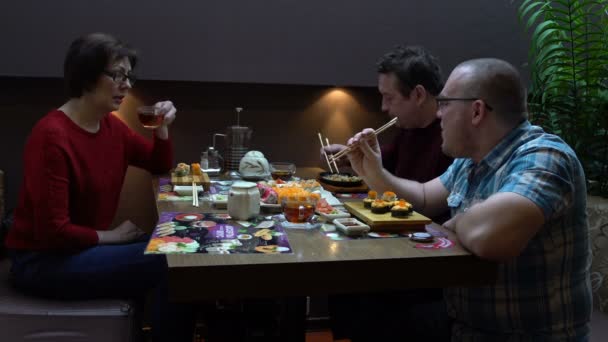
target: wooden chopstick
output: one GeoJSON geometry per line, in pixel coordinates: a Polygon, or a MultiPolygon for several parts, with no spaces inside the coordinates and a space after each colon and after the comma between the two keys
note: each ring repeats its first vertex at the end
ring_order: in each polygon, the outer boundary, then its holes
{"type": "Polygon", "coordinates": [[[198,195],[197,186],[195,181],[193,181],[192,184],[192,192],[193,200],[192,205],[195,207],[199,207],[198,195]]]}
{"type": "MultiPolygon", "coordinates": [[[[373,132],[376,136],[380,133],[394,125],[397,121],[397,117],[395,117],[384,125],[373,132]]],[[[354,146],[349,146],[345,149],[334,155],[333,156],[332,160],[336,160],[349,153],[356,145],[352,145],[354,146]]]]}
{"type": "Polygon", "coordinates": [[[319,139],[323,152],[324,155],[330,172],[333,173],[332,167],[327,154],[325,150],[324,149],[325,146],[324,146],[321,133],[319,131],[318,134],[319,139]]]}
{"type": "MultiPolygon", "coordinates": [[[[334,167],[336,171],[336,173],[340,173],[339,169],[338,168],[337,164],[335,160],[333,160],[334,167]]],[[[329,140],[326,136],[325,140],[326,138],[327,147],[331,146],[330,145],[329,140]]]]}
{"type": "Polygon", "coordinates": [[[192,194],[191,192],[192,198],[192,206],[196,206],[195,195],[195,183],[193,180],[192,185],[192,194]]]}
{"type": "MultiPolygon", "coordinates": [[[[352,145],[350,146],[349,146],[345,149],[337,153],[330,158],[330,161],[334,162],[339,159],[346,155],[350,152],[356,147],[358,147],[356,145],[352,145]]],[[[374,135],[376,136],[394,125],[397,121],[397,117],[395,117],[384,125],[374,131],[374,135]]]]}

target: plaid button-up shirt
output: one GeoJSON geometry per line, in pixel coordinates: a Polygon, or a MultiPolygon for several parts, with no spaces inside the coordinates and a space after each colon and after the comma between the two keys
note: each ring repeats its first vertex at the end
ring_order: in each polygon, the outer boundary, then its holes
{"type": "MultiPolygon", "coordinates": [[[[591,260],[586,212],[586,188],[583,170],[574,152],[557,136],[545,133],[542,129],[525,121],[508,134],[482,161],[476,164],[470,159],[457,159],[439,179],[450,193],[447,200],[453,216],[498,192],[512,192],[528,198],[542,210],[545,220],[543,227],[531,240],[519,256],[510,261],[499,264],[496,282],[489,286],[474,288],[449,288],[444,291],[448,312],[455,322],[453,329],[453,340],[490,341],[584,341],[588,339],[592,303],[589,271],[591,260]]],[[[505,212],[504,215],[517,215],[517,212],[505,212]]]]}

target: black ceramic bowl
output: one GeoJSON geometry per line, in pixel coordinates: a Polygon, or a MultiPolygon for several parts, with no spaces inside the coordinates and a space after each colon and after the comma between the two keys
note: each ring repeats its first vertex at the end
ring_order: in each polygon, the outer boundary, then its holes
{"type": "Polygon", "coordinates": [[[357,176],[358,180],[352,181],[341,181],[333,180],[327,177],[334,175],[352,176],[352,174],[348,173],[339,173],[323,172],[319,174],[319,178],[321,182],[331,185],[341,187],[354,187],[361,186],[363,182],[362,179],[357,176]]]}

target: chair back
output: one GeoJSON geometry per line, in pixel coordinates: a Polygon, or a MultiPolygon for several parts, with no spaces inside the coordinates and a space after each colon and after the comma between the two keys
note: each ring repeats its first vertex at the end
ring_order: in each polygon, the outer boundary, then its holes
{"type": "MultiPolygon", "coordinates": [[[[131,302],[118,299],[102,299],[82,301],[67,301],[53,300],[35,297],[17,291],[10,283],[10,259],[1,257],[4,245],[3,236],[6,232],[0,229],[0,332],[2,341],[20,341],[31,340],[55,342],[63,341],[82,340],[93,342],[103,342],[107,341],[124,342],[139,341],[141,332],[134,308],[131,302]]],[[[0,169],[0,221],[4,223],[5,208],[4,173],[0,169]]]]}

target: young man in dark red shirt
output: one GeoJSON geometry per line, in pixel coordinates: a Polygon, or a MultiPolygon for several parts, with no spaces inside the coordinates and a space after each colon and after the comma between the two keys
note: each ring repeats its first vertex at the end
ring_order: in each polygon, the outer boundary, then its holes
{"type": "MultiPolygon", "coordinates": [[[[452,158],[445,155],[441,148],[442,142],[440,121],[437,117],[437,103],[435,98],[443,88],[442,75],[436,59],[425,48],[418,46],[399,46],[382,56],[377,64],[378,78],[378,89],[382,96],[382,111],[387,112],[391,118],[398,117],[396,126],[400,129],[392,142],[381,147],[382,167],[397,177],[425,182],[435,178],[442,174],[452,162],[452,158]]],[[[437,310],[439,319],[445,317],[441,289],[417,289],[416,290],[374,294],[331,296],[329,302],[332,319],[332,327],[335,338],[350,337],[353,341],[374,340],[391,340],[392,334],[386,329],[376,329],[393,318],[407,316],[409,311],[422,309],[427,310],[437,310]],[[381,334],[387,332],[386,336],[381,334]]],[[[446,337],[441,335],[434,336],[432,331],[417,332],[414,324],[408,332],[417,338],[423,335],[430,339],[446,337]]],[[[335,144],[324,148],[328,154],[339,152],[347,146],[335,144]]],[[[438,223],[442,223],[449,218],[449,211],[431,218],[438,223]]],[[[342,161],[345,165],[349,160],[343,157],[342,161]]],[[[446,330],[437,328],[438,333],[446,330]]]]}

